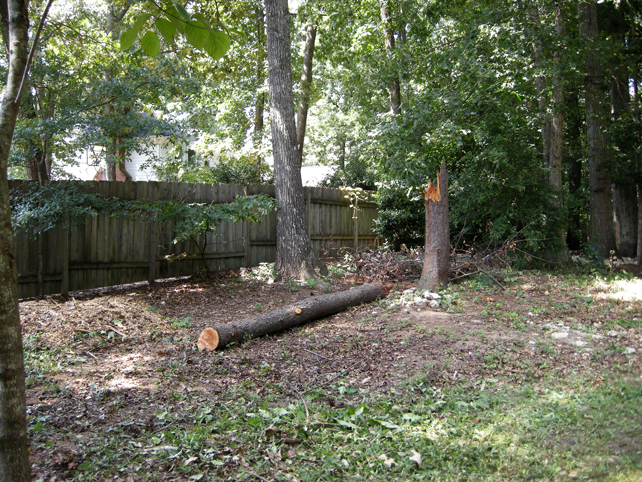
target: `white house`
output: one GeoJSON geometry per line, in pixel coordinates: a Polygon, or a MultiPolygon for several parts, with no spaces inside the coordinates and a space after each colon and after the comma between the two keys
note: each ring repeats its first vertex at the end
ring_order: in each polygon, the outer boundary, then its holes
{"type": "MultiPolygon", "coordinates": [[[[63,169],[76,178],[83,180],[106,180],[106,166],[103,154],[104,148],[99,146],[82,150],[76,157],[77,165],[67,165],[63,169]]],[[[158,178],[154,170],[143,165],[150,157],[149,153],[132,152],[127,158],[124,166],[132,181],[157,181],[158,178]]],[[[336,171],[336,166],[302,166],[301,170],[303,186],[317,186],[326,177],[336,171]]],[[[165,159],[170,155],[171,147],[168,143],[166,137],[157,137],[152,139],[153,154],[160,159],[165,159]]],[[[273,164],[272,158],[266,160],[269,165],[273,164]]]]}

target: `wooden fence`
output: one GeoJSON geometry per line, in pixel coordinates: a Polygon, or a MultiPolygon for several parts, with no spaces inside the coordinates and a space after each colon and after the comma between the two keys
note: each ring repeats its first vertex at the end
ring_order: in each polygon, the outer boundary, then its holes
{"type": "MultiPolygon", "coordinates": [[[[145,221],[135,221],[103,215],[90,218],[76,229],[57,228],[46,232],[39,241],[30,240],[17,232],[15,240],[20,298],[94,288],[195,274],[202,266],[200,252],[191,240],[174,244],[172,225],[145,221]],[[172,262],[168,258],[183,255],[172,262]],[[39,265],[42,269],[39,282],[39,265]]],[[[354,209],[346,191],[336,189],[305,187],[304,191],[309,231],[314,250],[373,245],[378,240],[372,230],[377,214],[376,205],[369,196],[358,202],[358,210],[354,209]]],[[[262,262],[274,262],[276,254],[276,213],[268,213],[260,223],[225,223],[219,226],[216,235],[209,235],[205,258],[210,269],[234,268],[255,266],[262,262]]],[[[93,190],[101,196],[131,200],[136,199],[161,200],[178,199],[185,202],[220,203],[233,201],[236,196],[264,193],[274,197],[274,186],[251,186],[150,182],[83,182],[83,189],[93,190]]],[[[10,181],[10,188],[16,188],[29,181],[10,181]]]]}

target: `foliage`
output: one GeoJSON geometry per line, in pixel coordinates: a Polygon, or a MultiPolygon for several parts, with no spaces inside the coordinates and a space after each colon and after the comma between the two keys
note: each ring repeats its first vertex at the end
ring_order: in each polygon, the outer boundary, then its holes
{"type": "Polygon", "coordinates": [[[90,217],[101,214],[122,213],[126,204],[120,200],[103,198],[92,192],[88,192],[75,183],[60,182],[62,183],[49,183],[42,186],[32,184],[14,189],[10,192],[12,223],[13,227],[20,230],[31,239],[36,239],[43,233],[59,226],[74,228],[83,223],[90,217]]]}
{"type": "Polygon", "coordinates": [[[130,216],[149,218],[161,223],[171,222],[176,233],[174,244],[195,237],[206,238],[208,234],[214,233],[217,226],[225,222],[260,222],[262,216],[276,208],[276,200],[264,194],[249,196],[237,196],[234,202],[221,204],[184,203],[177,200],[161,201],[149,201],[141,200],[133,201],[129,207],[130,216]]]}
{"type": "Polygon", "coordinates": [[[422,196],[418,194],[411,198],[408,194],[408,190],[398,184],[381,188],[376,195],[378,207],[378,216],[375,222],[374,232],[386,240],[386,242],[396,250],[404,243],[408,248],[425,245],[425,208],[422,196]]]}
{"type": "Polygon", "coordinates": [[[168,162],[155,166],[155,170],[159,173],[161,179],[169,181],[192,182],[201,182],[217,184],[259,185],[274,184],[274,174],[270,166],[254,151],[245,155],[235,156],[220,154],[217,159],[210,158],[196,154],[200,158],[194,161],[178,159],[172,162],[168,162]]]}
{"type": "Polygon", "coordinates": [[[25,188],[12,190],[11,195],[12,223],[16,229],[20,229],[31,238],[35,239],[43,233],[58,226],[74,227],[85,222],[88,218],[101,214],[106,214],[111,216],[154,221],[161,223],[173,223],[172,228],[176,234],[174,243],[199,237],[206,241],[208,234],[215,233],[216,227],[225,222],[260,222],[262,216],[276,208],[276,201],[267,195],[239,196],[233,202],[220,204],[184,203],[178,200],[160,201],[137,200],[129,201],[112,198],[104,198],[75,183],[49,183],[42,186],[32,185],[25,188]]]}
{"type": "Polygon", "coordinates": [[[377,181],[379,177],[374,169],[370,166],[366,160],[362,159],[353,159],[344,165],[339,167],[336,171],[321,181],[322,186],[334,188],[347,187],[355,187],[373,191],[377,189],[377,181]]]}

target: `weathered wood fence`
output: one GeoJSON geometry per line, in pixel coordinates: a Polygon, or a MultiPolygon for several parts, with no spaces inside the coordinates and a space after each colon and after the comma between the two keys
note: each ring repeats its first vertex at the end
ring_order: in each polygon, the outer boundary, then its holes
{"type": "MultiPolygon", "coordinates": [[[[192,240],[174,244],[172,225],[145,221],[135,221],[103,215],[87,218],[86,223],[75,229],[58,228],[46,232],[40,241],[33,241],[16,232],[16,255],[20,298],[94,288],[195,274],[202,266],[199,250],[192,240]],[[41,264],[42,294],[38,272],[41,264]],[[179,258],[169,262],[170,257],[179,258]]],[[[369,198],[358,202],[358,210],[354,209],[346,191],[336,189],[304,187],[309,232],[315,250],[373,245],[377,240],[372,228],[377,215],[376,204],[369,198]]],[[[237,268],[254,266],[261,262],[274,262],[276,254],[276,213],[268,213],[260,223],[224,223],[218,227],[217,234],[209,237],[206,254],[209,269],[237,268]]],[[[184,202],[221,203],[233,201],[237,195],[249,195],[263,193],[274,197],[274,187],[153,182],[83,182],[83,189],[92,189],[101,196],[132,200],[136,199],[159,200],[179,199],[184,202]]],[[[14,188],[28,181],[10,181],[10,188],[14,188]]]]}

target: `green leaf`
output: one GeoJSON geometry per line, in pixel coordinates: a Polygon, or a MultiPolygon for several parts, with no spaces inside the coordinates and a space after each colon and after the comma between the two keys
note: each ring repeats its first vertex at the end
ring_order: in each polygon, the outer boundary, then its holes
{"type": "Polygon", "coordinates": [[[151,14],[145,14],[136,20],[131,28],[127,30],[121,34],[120,42],[120,46],[121,50],[125,50],[129,48],[133,45],[137,38],[140,31],[145,23],[151,16],[151,14]]]}
{"type": "Polygon", "coordinates": [[[209,32],[209,38],[207,42],[204,47],[205,52],[211,57],[216,60],[222,57],[228,50],[230,46],[230,41],[229,37],[226,33],[219,31],[215,31],[213,32],[209,32]]]}
{"type": "Polygon", "coordinates": [[[186,23],[181,19],[180,15],[177,10],[172,5],[167,8],[166,14],[167,18],[172,24],[176,29],[179,32],[184,35],[185,33],[185,29],[186,23]]]}
{"type": "Polygon", "coordinates": [[[339,425],[352,429],[358,429],[358,426],[350,421],[340,420],[338,422],[339,425]]]}
{"type": "Polygon", "coordinates": [[[200,50],[204,48],[210,39],[211,33],[201,22],[197,21],[191,21],[186,23],[185,30],[185,34],[187,42],[194,47],[200,50]]]}
{"type": "Polygon", "coordinates": [[[147,31],[141,40],[141,47],[147,54],[153,58],[157,58],[160,51],[160,41],[158,36],[155,32],[151,31],[147,31]]]}
{"type": "Polygon", "coordinates": [[[122,33],[120,39],[120,49],[124,51],[132,47],[138,36],[138,29],[130,28],[122,33]]]}
{"type": "Polygon", "coordinates": [[[171,22],[164,18],[158,18],[155,23],[155,26],[157,30],[166,41],[172,45],[174,45],[174,36],[176,35],[177,29],[171,22]]]}
{"type": "Polygon", "coordinates": [[[190,21],[191,20],[191,16],[184,7],[180,4],[176,2],[173,2],[174,6],[180,17],[186,22],[190,21]]]}
{"type": "Polygon", "coordinates": [[[209,21],[202,13],[198,12],[197,12],[192,15],[192,18],[202,23],[204,27],[208,29],[211,33],[215,31],[211,25],[209,21]]]}

